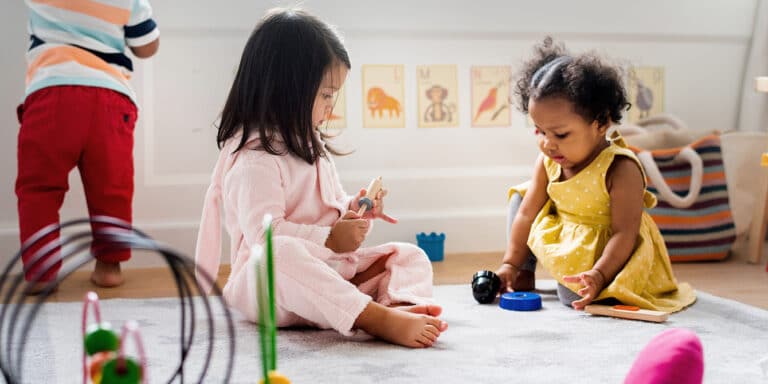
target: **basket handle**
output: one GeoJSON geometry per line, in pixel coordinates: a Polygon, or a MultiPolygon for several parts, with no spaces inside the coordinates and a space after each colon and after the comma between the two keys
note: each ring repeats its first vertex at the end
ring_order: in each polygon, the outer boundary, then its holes
{"type": "Polygon", "coordinates": [[[688,131],[687,125],[681,119],[674,115],[666,113],[661,113],[655,115],[649,116],[639,120],[635,124],[638,126],[646,128],[649,126],[660,125],[665,124],[665,126],[657,128],[663,129],[678,130],[688,131]]]}
{"type": "Polygon", "coordinates": [[[691,182],[688,193],[683,197],[673,192],[663,177],[658,167],[649,151],[641,151],[637,156],[645,170],[648,177],[653,185],[656,187],[661,198],[666,201],[672,206],[678,208],[686,208],[691,206],[698,198],[701,190],[703,179],[703,161],[697,152],[689,146],[686,146],[675,156],[675,160],[684,160],[690,163],[691,167],[691,182]]]}

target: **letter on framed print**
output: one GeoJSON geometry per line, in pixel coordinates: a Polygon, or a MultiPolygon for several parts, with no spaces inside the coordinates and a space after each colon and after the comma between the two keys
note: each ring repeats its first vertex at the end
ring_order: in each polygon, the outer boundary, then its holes
{"type": "Polygon", "coordinates": [[[456,65],[423,65],[417,67],[419,127],[458,127],[458,92],[457,69],[456,65]]]}
{"type": "Polygon", "coordinates": [[[508,66],[473,66],[471,69],[471,100],[472,109],[471,124],[474,127],[507,127],[511,125],[510,88],[511,68],[508,66]]]}
{"type": "Polygon", "coordinates": [[[362,65],[363,85],[363,125],[367,128],[405,128],[404,89],[404,65],[362,65]]]}

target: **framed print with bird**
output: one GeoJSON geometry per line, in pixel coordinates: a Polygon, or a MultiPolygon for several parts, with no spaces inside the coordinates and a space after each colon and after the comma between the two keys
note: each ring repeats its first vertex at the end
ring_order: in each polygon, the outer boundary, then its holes
{"type": "Polygon", "coordinates": [[[510,89],[511,67],[507,66],[472,66],[471,71],[471,125],[474,127],[509,127],[511,123],[510,89]]]}

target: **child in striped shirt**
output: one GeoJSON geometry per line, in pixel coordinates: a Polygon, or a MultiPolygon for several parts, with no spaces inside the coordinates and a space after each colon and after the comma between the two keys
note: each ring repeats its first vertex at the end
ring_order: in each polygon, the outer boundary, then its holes
{"type": "MultiPolygon", "coordinates": [[[[147,58],[155,54],[159,46],[159,32],[151,14],[151,7],[147,0],[26,0],[29,16],[30,45],[27,54],[26,90],[23,104],[18,107],[17,114],[21,125],[18,138],[18,171],[15,189],[17,195],[20,237],[22,243],[39,230],[59,221],[59,213],[68,185],[68,174],[75,167],[79,169],[90,216],[103,215],[115,217],[130,223],[132,218],[134,125],[137,117],[136,97],[128,81],[134,66],[125,51],[127,46],[137,58],[147,58]]],[[[97,260],[91,279],[97,286],[110,287],[123,284],[120,262],[130,259],[130,251],[126,249],[106,249],[95,236],[92,248],[97,260]]],[[[54,261],[59,250],[42,258],[40,262],[31,262],[42,245],[58,239],[60,233],[54,232],[36,246],[25,250],[22,255],[26,280],[34,283],[31,291],[38,291],[48,282],[54,279],[62,263],[54,261]]]]}

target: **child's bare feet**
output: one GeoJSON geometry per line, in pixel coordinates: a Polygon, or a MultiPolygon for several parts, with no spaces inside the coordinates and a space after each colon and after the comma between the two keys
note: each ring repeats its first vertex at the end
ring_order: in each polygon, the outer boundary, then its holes
{"type": "MultiPolygon", "coordinates": [[[[370,302],[356,320],[354,326],[372,335],[393,343],[412,348],[422,348],[432,346],[443,331],[447,329],[448,323],[420,312],[430,312],[429,306],[413,306],[398,308],[390,308],[375,302],[370,302]]],[[[433,311],[440,306],[432,306],[433,311]]]]}
{"type": "Polygon", "coordinates": [[[392,307],[399,310],[413,313],[418,314],[422,314],[431,316],[435,317],[439,316],[442,312],[442,308],[438,305],[430,304],[417,304],[419,305],[414,305],[392,306],[392,307]]]}
{"type": "Polygon", "coordinates": [[[123,284],[124,280],[119,263],[108,263],[97,260],[96,262],[94,271],[91,275],[91,281],[96,285],[100,287],[115,287],[123,284]]]}

